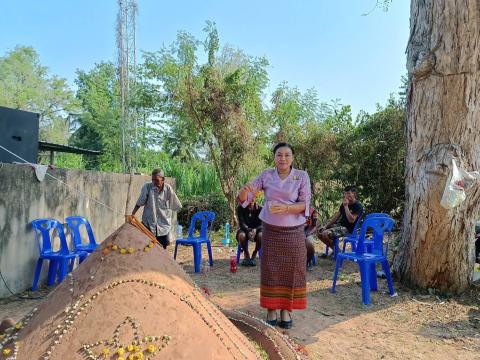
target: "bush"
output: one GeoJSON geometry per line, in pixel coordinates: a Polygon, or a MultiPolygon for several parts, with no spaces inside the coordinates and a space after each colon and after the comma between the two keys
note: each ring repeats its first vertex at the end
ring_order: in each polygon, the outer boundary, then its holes
{"type": "Polygon", "coordinates": [[[161,168],[166,176],[176,178],[176,192],[181,199],[199,197],[205,194],[216,193],[221,194],[221,187],[214,168],[212,164],[206,163],[200,161],[194,160],[183,162],[177,158],[171,158],[168,154],[161,152],[157,152],[153,150],[144,150],[144,160],[149,160],[146,162],[144,161],[141,165],[140,171],[150,173],[153,168],[161,168]]]}
{"type": "Polygon", "coordinates": [[[401,218],[405,199],[404,181],[405,163],[405,137],[404,133],[405,111],[402,103],[391,99],[385,108],[378,108],[377,112],[371,115],[362,113],[359,117],[359,122],[354,131],[343,139],[343,144],[340,144],[341,153],[340,157],[344,160],[343,165],[337,169],[337,178],[346,184],[354,184],[358,187],[361,200],[367,212],[385,212],[397,218],[401,218]]]}
{"type": "Polygon", "coordinates": [[[178,222],[185,228],[189,227],[192,216],[197,212],[207,210],[215,212],[215,218],[213,226],[213,230],[216,231],[223,228],[224,224],[229,221],[230,217],[228,205],[224,196],[217,194],[206,194],[208,195],[196,196],[183,201],[183,208],[178,212],[177,217],[178,222]]]}

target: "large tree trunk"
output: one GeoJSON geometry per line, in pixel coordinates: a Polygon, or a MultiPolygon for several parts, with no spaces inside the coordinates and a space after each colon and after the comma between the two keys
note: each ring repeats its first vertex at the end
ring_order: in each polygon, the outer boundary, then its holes
{"type": "Polygon", "coordinates": [[[478,213],[480,192],[477,185],[468,192],[466,201],[454,209],[446,210],[439,205],[451,164],[452,157],[456,159],[458,165],[468,170],[480,168],[480,74],[479,70],[480,40],[480,2],[473,0],[411,0],[411,32],[407,50],[407,66],[410,80],[407,110],[406,204],[404,218],[404,231],[395,262],[395,271],[405,283],[423,288],[431,288],[458,293],[462,291],[471,283],[474,266],[474,222],[478,213]]]}

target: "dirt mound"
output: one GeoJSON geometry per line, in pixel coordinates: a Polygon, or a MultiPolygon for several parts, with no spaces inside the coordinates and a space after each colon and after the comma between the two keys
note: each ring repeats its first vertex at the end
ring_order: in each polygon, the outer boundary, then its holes
{"type": "Polygon", "coordinates": [[[259,356],[252,344],[194,285],[184,272],[159,245],[153,245],[145,235],[129,224],[125,224],[104,241],[94,253],[60,285],[48,297],[41,307],[27,316],[23,323],[17,323],[6,335],[0,359],[11,357],[21,360],[42,359],[126,359],[254,359],[259,356]]]}

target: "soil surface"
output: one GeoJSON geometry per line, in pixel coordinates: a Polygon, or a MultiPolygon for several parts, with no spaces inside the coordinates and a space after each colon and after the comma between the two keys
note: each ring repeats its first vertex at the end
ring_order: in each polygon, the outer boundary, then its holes
{"type": "MultiPolygon", "coordinates": [[[[148,237],[128,223],[124,224],[59,285],[47,295],[32,317],[28,317],[16,325],[16,329],[6,337],[7,343],[0,354],[0,359],[8,358],[18,345],[17,360],[45,359],[53,360],[96,359],[213,359],[258,359],[258,353],[255,347],[221,311],[204,297],[201,291],[197,290],[189,277],[160,245],[151,243],[148,237]]],[[[19,308],[14,306],[14,311],[7,316],[19,315],[19,308]]],[[[15,305],[26,305],[20,301],[15,305]]]]}
{"type": "MultiPolygon", "coordinates": [[[[360,278],[356,264],[346,262],[341,271],[335,295],[330,292],[334,267],[333,259],[318,259],[312,271],[307,272],[308,288],[308,310],[293,312],[293,328],[284,332],[298,344],[298,349],[313,359],[480,359],[480,284],[475,285],[461,296],[448,298],[428,293],[423,293],[404,288],[395,282],[396,297],[389,297],[385,279],[378,279],[378,292],[371,292],[371,306],[364,306],[361,301],[360,278]]],[[[266,311],[259,306],[260,260],[255,267],[239,267],[236,273],[230,273],[229,253],[219,246],[213,246],[214,267],[210,268],[204,260],[201,273],[195,274],[193,270],[193,253],[191,248],[179,247],[177,262],[190,274],[192,278],[209,296],[214,303],[226,309],[236,309],[260,318],[265,318],[266,311]]],[[[46,300],[23,300],[12,298],[0,300],[0,317],[8,316],[17,320],[46,300]]],[[[47,289],[25,296],[40,296],[46,294],[47,289]]],[[[317,255],[323,251],[322,245],[317,244],[317,255]]],[[[172,246],[167,250],[173,254],[172,246]]],[[[206,254],[205,250],[203,256],[205,261],[206,254]]]]}

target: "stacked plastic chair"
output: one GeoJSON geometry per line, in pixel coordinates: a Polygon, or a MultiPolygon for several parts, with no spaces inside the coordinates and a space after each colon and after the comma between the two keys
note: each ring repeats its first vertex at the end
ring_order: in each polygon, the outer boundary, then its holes
{"type": "Polygon", "coordinates": [[[87,257],[88,253],[84,251],[70,250],[67,243],[63,227],[63,224],[54,219],[45,218],[31,221],[39,248],[40,255],[36,266],[32,289],[34,292],[38,287],[38,283],[44,260],[49,260],[48,285],[53,285],[58,275],[59,284],[65,277],[73,264],[75,260],[78,256],[80,263],[87,257]],[[60,241],[60,246],[59,250],[54,251],[52,244],[53,235],[56,231],[60,241]]]}
{"type": "Polygon", "coordinates": [[[72,216],[65,219],[67,225],[70,231],[72,237],[72,241],[77,251],[85,251],[89,253],[94,251],[98,245],[95,240],[91,225],[87,219],[83,217],[79,216],[72,216]],[[83,225],[88,236],[88,243],[83,243],[80,230],[83,225]]]}
{"type": "Polygon", "coordinates": [[[394,220],[388,217],[370,217],[365,219],[361,227],[359,236],[355,251],[342,253],[338,254],[333,278],[333,282],[331,292],[336,293],[336,283],[339,271],[342,265],[344,260],[352,261],[358,263],[361,277],[362,291],[362,302],[366,305],[370,305],[370,291],[377,291],[377,280],[375,267],[376,263],[380,263],[386,276],[389,292],[392,297],[395,294],[389,266],[383,246],[383,241],[385,234],[389,234],[393,230],[394,220]],[[367,247],[365,243],[367,239],[366,236],[369,229],[373,232],[371,251],[367,253],[367,247]]]}
{"type": "MultiPolygon", "coordinates": [[[[345,235],[343,238],[344,243],[343,248],[343,253],[345,250],[346,243],[351,242],[349,243],[354,244],[358,238],[358,234],[357,236],[359,225],[360,224],[363,214],[363,213],[358,216],[351,234],[345,235]]],[[[340,239],[339,237],[335,237],[334,242],[334,246],[333,250],[334,254],[334,259],[336,259],[339,251],[339,245],[340,239]]],[[[329,246],[326,246],[325,255],[328,256],[329,248],[329,246]]]]}
{"type": "MultiPolygon", "coordinates": [[[[350,235],[346,236],[343,240],[344,241],[343,246],[342,252],[345,252],[347,243],[351,244],[352,251],[355,251],[356,247],[359,237],[358,230],[358,226],[359,222],[358,221],[354,230],[350,235]]],[[[365,216],[364,220],[374,217],[386,218],[390,218],[389,214],[383,213],[370,213],[365,216]]],[[[373,244],[372,240],[365,239],[365,243],[368,252],[371,252],[371,248],[373,244]]],[[[387,244],[387,248],[385,254],[387,257],[388,249],[388,242],[387,244]]]]}

